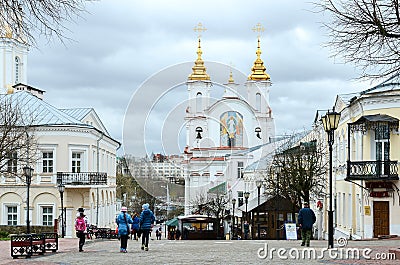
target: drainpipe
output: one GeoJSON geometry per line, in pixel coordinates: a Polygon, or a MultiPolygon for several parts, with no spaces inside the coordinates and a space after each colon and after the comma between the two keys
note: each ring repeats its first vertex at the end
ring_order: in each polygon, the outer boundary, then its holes
{"type": "MultiPolygon", "coordinates": [[[[96,225],[98,228],[99,214],[99,189],[98,185],[100,184],[97,184],[96,187],[96,221],[96,225]]],[[[99,142],[103,139],[104,135],[104,134],[102,131],[101,134],[100,138],[97,139],[97,173],[97,177],[99,177],[99,142]]]]}

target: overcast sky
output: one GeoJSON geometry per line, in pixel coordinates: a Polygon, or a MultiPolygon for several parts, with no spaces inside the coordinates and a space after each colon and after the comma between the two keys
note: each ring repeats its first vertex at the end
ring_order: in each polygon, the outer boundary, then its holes
{"type": "Polygon", "coordinates": [[[65,34],[73,41],[47,43],[44,39],[40,41],[38,49],[31,49],[28,61],[28,81],[29,85],[45,90],[45,100],[58,108],[93,107],[99,115],[112,137],[121,142],[126,140],[128,130],[131,146],[120,151],[136,155],[143,155],[143,144],[147,152],[177,153],[182,150],[180,135],[168,149],[163,146],[168,140],[160,133],[150,129],[152,123],[165,125],[180,120],[177,131],[182,130],[185,102],[176,99],[181,97],[186,100],[185,81],[196,58],[197,34],[192,30],[200,21],[208,30],[202,34],[203,57],[212,80],[218,82],[229,75],[229,65],[233,65],[235,81],[242,82],[249,73],[256,57],[257,35],[251,29],[259,22],[266,28],[261,37],[262,58],[271,77],[270,102],[275,120],[277,135],[311,127],[317,109],[332,108],[336,94],[356,92],[368,87],[353,80],[357,75],[352,65],[344,65],[331,58],[329,49],[322,47],[326,41],[325,32],[320,23],[328,18],[319,13],[312,12],[313,7],[308,0],[256,0],[245,1],[239,0],[165,1],[103,0],[87,4],[87,12],[73,24],[65,25],[71,30],[65,34]],[[124,128],[125,114],[133,111],[135,101],[160,112],[142,113],[138,106],[135,115],[145,116],[146,128],[134,127],[124,128]],[[174,107],[163,109],[169,114],[162,116],[161,106],[168,106],[169,99],[174,107]],[[174,90],[177,96],[161,96],[163,91],[174,90]],[[140,89],[148,92],[140,95],[140,89]],[[147,94],[154,92],[158,97],[147,94]],[[140,147],[136,148],[135,143],[140,143],[140,147]],[[155,107],[155,100],[159,105],[155,107]]]}

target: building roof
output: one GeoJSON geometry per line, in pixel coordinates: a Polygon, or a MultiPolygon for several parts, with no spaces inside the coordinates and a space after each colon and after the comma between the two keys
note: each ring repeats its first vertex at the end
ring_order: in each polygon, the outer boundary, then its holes
{"type": "Polygon", "coordinates": [[[68,109],[59,109],[59,110],[80,121],[85,117],[92,111],[93,111],[93,108],[72,108],[68,109]]]}
{"type": "Polygon", "coordinates": [[[0,94],[0,100],[5,100],[9,99],[11,103],[14,107],[17,106],[21,109],[21,113],[23,113],[23,117],[25,121],[29,121],[30,125],[40,126],[49,125],[76,125],[88,127],[92,127],[71,116],[66,113],[61,111],[53,106],[33,95],[29,92],[25,91],[18,91],[11,94],[4,95],[6,94],[0,94]]]}

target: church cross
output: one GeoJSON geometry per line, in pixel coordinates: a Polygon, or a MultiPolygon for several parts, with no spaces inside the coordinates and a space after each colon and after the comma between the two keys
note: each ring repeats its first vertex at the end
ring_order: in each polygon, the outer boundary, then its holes
{"type": "Polygon", "coordinates": [[[260,36],[262,31],[263,33],[265,29],[261,24],[262,23],[258,23],[252,28],[253,32],[257,32],[258,34],[258,39],[260,36]]]}
{"type": "Polygon", "coordinates": [[[193,28],[193,29],[196,33],[197,31],[199,35],[198,34],[198,38],[201,38],[201,33],[206,31],[207,29],[204,27],[203,26],[201,22],[199,22],[198,25],[193,28]]]}

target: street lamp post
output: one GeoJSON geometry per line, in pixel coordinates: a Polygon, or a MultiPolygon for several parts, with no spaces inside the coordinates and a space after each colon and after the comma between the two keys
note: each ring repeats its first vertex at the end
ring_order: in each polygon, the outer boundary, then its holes
{"type": "Polygon", "coordinates": [[[338,127],[339,122],[340,118],[340,113],[333,111],[329,111],[321,118],[322,124],[323,122],[324,129],[327,133],[328,137],[329,153],[329,200],[328,223],[328,248],[334,248],[333,237],[333,201],[332,196],[333,198],[333,192],[332,188],[333,184],[332,167],[332,148],[334,141],[334,132],[338,127]]]}
{"type": "Polygon", "coordinates": [[[248,214],[247,210],[249,195],[250,197],[250,192],[245,192],[244,195],[245,201],[245,205],[246,209],[245,207],[246,217],[245,219],[248,223],[248,214]]]}
{"type": "Polygon", "coordinates": [[[260,239],[260,217],[259,219],[260,213],[260,208],[259,210],[260,202],[260,190],[262,185],[262,181],[261,180],[257,180],[256,182],[258,199],[257,214],[257,227],[258,239],[260,239]]]}
{"type": "Polygon", "coordinates": [[[64,210],[64,206],[63,201],[65,188],[64,184],[60,183],[58,186],[58,189],[60,193],[61,205],[61,237],[64,238],[65,236],[65,227],[64,210]]]}
{"type": "Polygon", "coordinates": [[[27,230],[27,234],[30,234],[30,227],[29,208],[30,202],[29,204],[30,190],[30,186],[32,178],[33,170],[34,169],[28,166],[24,166],[26,167],[23,167],[23,173],[26,178],[27,190],[27,215],[26,222],[27,230]]]}
{"type": "Polygon", "coordinates": [[[233,214],[232,228],[233,232],[232,233],[232,239],[235,239],[235,217],[234,212],[235,208],[236,200],[234,197],[232,200],[233,210],[232,216],[233,214]]]}

